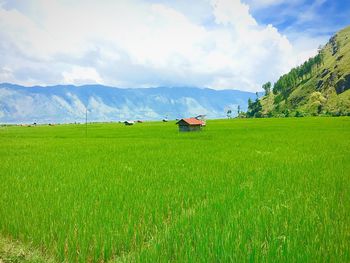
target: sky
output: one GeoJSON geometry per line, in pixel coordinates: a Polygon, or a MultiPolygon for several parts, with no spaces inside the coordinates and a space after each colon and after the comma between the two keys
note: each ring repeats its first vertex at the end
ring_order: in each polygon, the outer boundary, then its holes
{"type": "Polygon", "coordinates": [[[350,24],[350,0],[344,0],[161,0],[79,0],[75,1],[65,0],[0,0],[0,82],[8,82],[22,85],[99,84],[125,88],[142,88],[164,86],[179,86],[206,87],[216,89],[235,89],[247,91],[260,91],[262,84],[268,81],[276,81],[280,75],[285,73],[311,56],[315,55],[320,44],[325,44],[334,33],[350,24]]]}

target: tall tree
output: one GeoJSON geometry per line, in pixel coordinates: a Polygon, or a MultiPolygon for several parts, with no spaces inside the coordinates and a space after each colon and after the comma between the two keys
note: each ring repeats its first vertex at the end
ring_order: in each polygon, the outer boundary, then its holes
{"type": "Polygon", "coordinates": [[[252,103],[253,103],[250,97],[248,100],[248,108],[251,107],[252,103]]]}
{"type": "Polygon", "coordinates": [[[247,117],[253,117],[258,118],[262,117],[262,106],[259,99],[257,98],[254,103],[250,98],[248,101],[248,106],[247,117]]]}
{"type": "Polygon", "coordinates": [[[272,87],[271,82],[268,82],[262,85],[263,90],[264,88],[265,94],[266,95],[270,94],[271,90],[271,85],[272,87]]]}

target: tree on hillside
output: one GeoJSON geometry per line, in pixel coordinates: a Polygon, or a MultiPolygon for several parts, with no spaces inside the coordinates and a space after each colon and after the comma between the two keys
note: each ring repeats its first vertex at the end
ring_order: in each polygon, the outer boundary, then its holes
{"type": "Polygon", "coordinates": [[[262,106],[259,99],[258,98],[254,101],[256,102],[252,102],[250,98],[248,101],[248,106],[247,117],[251,118],[256,117],[254,118],[258,118],[262,117],[262,106]]]}
{"type": "Polygon", "coordinates": [[[248,100],[248,110],[250,108],[253,102],[252,101],[250,97],[248,100]]]}
{"type": "Polygon", "coordinates": [[[324,51],[324,46],[320,45],[318,48],[318,65],[319,67],[322,63],[323,66],[324,62],[324,54],[323,49],[324,51]]]}
{"type": "Polygon", "coordinates": [[[310,58],[301,65],[297,67],[290,70],[290,72],[281,76],[274,85],[272,90],[275,95],[280,94],[285,98],[289,96],[293,89],[298,86],[300,82],[306,79],[311,78],[317,68],[321,66],[323,62],[323,58],[322,49],[319,49],[319,53],[314,57],[310,58]]]}
{"type": "Polygon", "coordinates": [[[268,82],[264,84],[263,83],[262,88],[263,88],[265,92],[265,96],[268,96],[266,95],[270,94],[271,90],[271,82],[268,82]]]}

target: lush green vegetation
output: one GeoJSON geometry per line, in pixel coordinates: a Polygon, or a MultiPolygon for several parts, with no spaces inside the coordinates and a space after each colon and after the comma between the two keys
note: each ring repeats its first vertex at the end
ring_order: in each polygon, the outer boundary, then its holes
{"type": "Polygon", "coordinates": [[[190,262],[261,261],[276,262],[303,262],[307,261],[350,262],[350,160],[350,118],[337,118],[241,119],[209,121],[204,131],[195,133],[179,133],[174,123],[144,123],[126,127],[121,124],[89,124],[86,138],[84,125],[70,125],[27,127],[0,127],[0,178],[1,182],[0,201],[0,235],[7,240],[17,240],[58,261],[79,262],[110,260],[114,262],[163,262],[167,261],[190,262]]]}
{"type": "Polygon", "coordinates": [[[280,77],[274,85],[268,82],[261,87],[265,90],[265,96],[255,102],[251,102],[247,113],[247,117],[287,117],[294,116],[298,117],[323,115],[334,116],[350,115],[350,27],[347,27],[336,34],[324,47],[320,47],[318,54],[286,74],[280,77]]]}
{"type": "MultiPolygon", "coordinates": [[[[318,54],[314,57],[309,58],[309,60],[305,62],[301,65],[293,69],[288,73],[280,77],[274,85],[273,88],[273,94],[281,94],[282,98],[285,99],[291,93],[292,89],[296,87],[299,84],[305,79],[310,78],[319,68],[322,64],[323,52],[321,48],[318,54]]],[[[264,87],[267,83],[263,85],[264,87]]]]}

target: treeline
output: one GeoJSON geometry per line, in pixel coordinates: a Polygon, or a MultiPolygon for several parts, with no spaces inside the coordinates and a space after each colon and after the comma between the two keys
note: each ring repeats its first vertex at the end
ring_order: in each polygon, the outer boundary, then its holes
{"type": "MultiPolygon", "coordinates": [[[[286,99],[293,89],[299,85],[302,81],[306,80],[311,77],[315,70],[319,68],[323,63],[322,45],[321,47],[320,45],[318,53],[316,56],[311,58],[298,67],[292,68],[290,72],[281,76],[273,86],[272,86],[271,82],[264,83],[262,87],[265,92],[265,96],[269,95],[272,90],[273,94],[278,96],[279,100],[286,99]]],[[[267,116],[263,116],[262,111],[262,106],[258,97],[254,102],[250,98],[248,101],[248,110],[246,113],[246,117],[254,117],[258,118],[263,117],[272,117],[273,113],[271,111],[267,116]]],[[[288,116],[290,111],[286,110],[287,112],[283,115],[288,116]]]]}
{"type": "Polygon", "coordinates": [[[295,87],[302,81],[305,79],[312,77],[312,74],[315,68],[317,68],[316,69],[322,65],[323,61],[323,57],[322,52],[319,52],[316,56],[311,58],[298,67],[294,68],[288,73],[280,77],[273,87],[273,93],[276,94],[282,94],[284,98],[285,97],[289,94],[290,94],[291,90],[295,87]]]}

